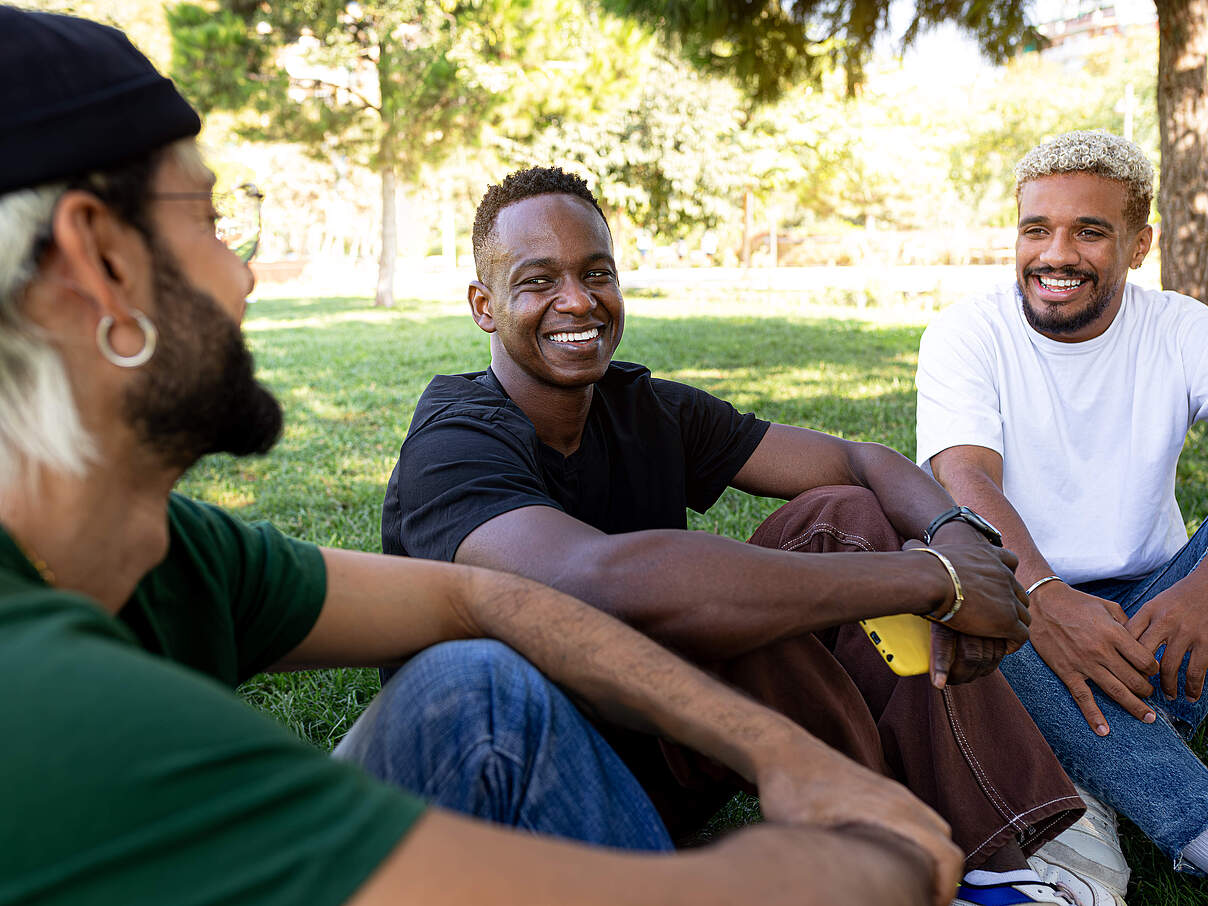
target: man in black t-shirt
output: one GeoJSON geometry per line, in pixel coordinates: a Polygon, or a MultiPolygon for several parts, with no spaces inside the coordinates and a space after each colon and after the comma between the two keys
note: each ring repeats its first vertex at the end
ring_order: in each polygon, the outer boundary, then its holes
{"type": "MultiPolygon", "coordinates": [[[[804,429],[767,423],[693,387],[653,378],[643,366],[611,361],[622,335],[624,312],[607,222],[584,182],[557,169],[532,168],[489,188],[475,218],[474,247],[478,276],[467,292],[473,318],[490,337],[491,367],[483,373],[436,377],[421,397],[388,488],[383,513],[384,551],[510,570],[576,595],[694,658],[766,700],[842,751],[903,781],[948,819],[979,884],[1018,881],[1027,870],[1021,845],[1029,851],[1073,820],[1081,803],[995,666],[1027,637],[1026,601],[1011,572],[1016,558],[983,539],[975,514],[962,513],[925,534],[926,527],[954,505],[945,491],[907,460],[881,445],[854,443],[804,429]],[[932,678],[895,679],[853,623],[898,611],[951,617],[933,640],[932,678]],[[685,507],[706,511],[727,487],[792,501],[756,538],[772,550],[686,529],[685,507]],[[935,548],[918,557],[918,541],[916,537],[933,537],[935,548]],[[863,548],[863,558],[833,555],[863,548]]],[[[683,792],[732,788],[712,767],[665,746],[666,761],[614,734],[610,735],[676,831],[684,832],[717,797],[683,792]]]]}

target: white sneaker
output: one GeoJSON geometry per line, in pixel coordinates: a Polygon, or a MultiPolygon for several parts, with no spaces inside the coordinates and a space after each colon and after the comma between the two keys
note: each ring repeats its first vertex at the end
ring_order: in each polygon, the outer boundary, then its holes
{"type": "Polygon", "coordinates": [[[1122,894],[1118,894],[1090,877],[1082,876],[1065,867],[1047,862],[1042,857],[1034,855],[1028,859],[1028,865],[1046,882],[1067,895],[1071,901],[1079,906],[1126,906],[1122,894]]]}
{"type": "Polygon", "coordinates": [[[1047,863],[1063,867],[1081,877],[1092,879],[1107,888],[1123,902],[1131,872],[1121,850],[1114,810],[1076,785],[1076,790],[1087,806],[1086,812],[1077,822],[1054,839],[1042,845],[1035,853],[1047,863]]]}
{"type": "Polygon", "coordinates": [[[1056,904],[1056,906],[1080,906],[1067,892],[1049,883],[1007,882],[986,885],[972,884],[966,881],[959,887],[956,899],[952,901],[951,906],[984,906],[1007,903],[1022,906],[1026,904],[1056,904]]]}

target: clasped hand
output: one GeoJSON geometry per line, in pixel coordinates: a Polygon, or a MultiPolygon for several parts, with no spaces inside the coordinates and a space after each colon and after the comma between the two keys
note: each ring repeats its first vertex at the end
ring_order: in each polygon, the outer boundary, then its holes
{"type": "Polygon", "coordinates": [[[836,829],[863,826],[877,828],[891,835],[901,844],[921,850],[930,871],[933,901],[938,906],[948,906],[960,878],[963,854],[951,839],[949,826],[941,817],[903,786],[858,764],[835,751],[820,745],[808,751],[776,759],[756,774],[762,812],[769,822],[818,825],[836,829]]]}
{"type": "MultiPolygon", "coordinates": [[[[1138,613],[1132,626],[1119,604],[1080,592],[1062,583],[1051,582],[1036,591],[1031,639],[1037,653],[1066,686],[1090,727],[1097,735],[1106,736],[1111,728],[1096,703],[1087,681],[1091,681],[1135,718],[1151,724],[1156,716],[1144,699],[1153,692],[1149,677],[1159,672],[1154,653],[1161,641],[1178,635],[1171,628],[1172,613],[1163,606],[1152,607],[1162,596],[1157,597],[1138,613]],[[1147,642],[1137,640],[1148,631],[1147,642]]],[[[1173,664],[1176,670],[1182,654],[1173,664]]],[[[1204,679],[1201,664],[1200,683],[1204,679]]]]}
{"type": "MultiPolygon", "coordinates": [[[[1013,575],[1018,560],[1011,551],[994,547],[981,541],[935,546],[952,563],[961,583],[964,603],[948,623],[932,625],[931,676],[934,685],[941,687],[947,683],[967,682],[989,674],[997,668],[1003,657],[1019,648],[1028,638],[1030,617],[1027,596],[1013,575]]],[[[919,547],[922,543],[911,540],[903,546],[904,551],[919,547]]]]}
{"type": "Polygon", "coordinates": [[[1187,588],[1184,580],[1146,602],[1126,624],[1126,629],[1137,642],[1155,656],[1164,644],[1165,649],[1160,662],[1160,689],[1169,700],[1178,696],[1178,672],[1185,658],[1190,654],[1185,679],[1184,696],[1190,702],[1198,701],[1202,693],[1208,668],[1208,622],[1205,618],[1202,596],[1187,588]]]}

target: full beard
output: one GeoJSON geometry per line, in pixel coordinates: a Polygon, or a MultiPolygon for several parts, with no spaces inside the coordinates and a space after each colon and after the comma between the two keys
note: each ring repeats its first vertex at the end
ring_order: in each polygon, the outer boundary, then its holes
{"type": "Polygon", "coordinates": [[[271,393],[254,378],[254,363],[237,322],[222,310],[212,296],[190,284],[171,254],[159,245],[152,248],[154,283],[159,340],[156,351],[125,399],[124,412],[144,443],[159,454],[167,465],[186,468],[206,454],[225,452],[240,456],[266,453],[281,435],[283,420],[281,407],[271,393]]]}
{"type": "Polygon", "coordinates": [[[1025,283],[1035,276],[1067,277],[1090,280],[1092,284],[1092,294],[1089,304],[1080,310],[1069,312],[1060,307],[1044,310],[1034,308],[1023,285],[1018,286],[1024,315],[1030,326],[1036,331],[1052,335],[1069,335],[1079,332],[1094,322],[1106,311],[1119,288],[1119,283],[1109,287],[1100,287],[1097,278],[1092,274],[1081,272],[1060,271],[1048,268],[1029,268],[1023,275],[1025,283]]]}

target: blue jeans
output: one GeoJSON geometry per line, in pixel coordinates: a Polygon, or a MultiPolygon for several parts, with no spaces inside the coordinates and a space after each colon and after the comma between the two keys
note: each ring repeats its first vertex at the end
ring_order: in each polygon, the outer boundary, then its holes
{"type": "Polygon", "coordinates": [[[421,652],[395,673],[336,749],[334,757],[359,764],[372,775],[413,792],[436,805],[517,828],[597,844],[639,850],[671,850],[671,839],[649,798],[621,760],[558,688],[510,648],[492,639],[443,643],[421,652]]]}
{"type": "MultiPolygon", "coordinates": [[[[1066,687],[1028,644],[1003,660],[1001,669],[1073,780],[1126,816],[1174,860],[1176,869],[1192,872],[1196,870],[1180,856],[1184,847],[1208,828],[1208,770],[1186,743],[1208,713],[1208,693],[1195,703],[1187,702],[1184,695],[1186,659],[1180,670],[1178,698],[1168,703],[1154,678],[1154,692],[1146,699],[1158,718],[1152,725],[1137,720],[1091,683],[1096,702],[1112,730],[1107,737],[1099,737],[1090,729],[1066,687]]],[[[1139,579],[1102,579],[1075,586],[1078,590],[1119,603],[1131,618],[1145,603],[1190,573],[1200,562],[1208,548],[1207,521],[1172,559],[1139,579]]]]}

